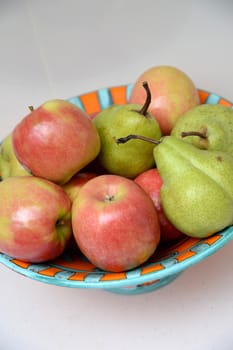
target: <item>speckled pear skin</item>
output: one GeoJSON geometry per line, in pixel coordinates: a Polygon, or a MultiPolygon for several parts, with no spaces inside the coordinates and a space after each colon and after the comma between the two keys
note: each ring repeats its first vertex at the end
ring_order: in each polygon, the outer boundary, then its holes
{"type": "Polygon", "coordinates": [[[167,136],[163,140],[154,150],[154,155],[157,167],[163,180],[163,185],[161,189],[161,201],[166,215],[176,228],[189,236],[193,237],[202,238],[207,237],[233,224],[233,157],[226,153],[219,151],[215,151],[201,150],[173,136],[167,136]]]}
{"type": "Polygon", "coordinates": [[[103,168],[113,174],[124,176],[128,178],[134,178],[139,174],[151,168],[155,165],[154,161],[153,152],[154,145],[140,140],[132,140],[124,144],[116,144],[116,138],[124,137],[130,134],[138,134],[155,139],[160,139],[161,135],[161,131],[158,122],[149,113],[145,116],[137,112],[141,110],[142,106],[135,104],[127,104],[125,105],[113,105],[99,113],[94,119],[93,121],[98,131],[101,142],[101,149],[98,156],[98,160],[103,168]]]}
{"type": "Polygon", "coordinates": [[[23,167],[16,157],[14,151],[12,143],[12,134],[9,134],[3,141],[0,147],[0,169],[1,179],[3,180],[9,177],[16,176],[29,176],[31,175],[30,171],[23,167]]]}
{"type": "Polygon", "coordinates": [[[184,141],[192,144],[201,149],[220,150],[228,153],[233,155],[233,109],[229,107],[223,105],[213,104],[202,104],[191,109],[182,116],[176,123],[170,135],[172,135],[182,139],[181,133],[189,131],[202,131],[206,130],[207,139],[203,139],[197,136],[187,136],[183,139],[184,141]]]}

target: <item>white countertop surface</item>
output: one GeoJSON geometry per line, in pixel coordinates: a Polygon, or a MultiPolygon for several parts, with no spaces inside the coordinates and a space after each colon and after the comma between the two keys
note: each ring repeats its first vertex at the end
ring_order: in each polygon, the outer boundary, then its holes
{"type": "MultiPolygon", "coordinates": [[[[0,5],[0,119],[0,138],[4,138],[27,112],[27,105],[36,106],[51,98],[66,98],[102,87],[132,82],[146,69],[152,66],[166,64],[177,66],[188,74],[198,87],[214,92],[233,101],[233,3],[229,0],[215,1],[121,0],[116,1],[44,0],[1,0],[0,5]]],[[[231,350],[233,346],[233,241],[222,249],[204,261],[188,269],[172,283],[154,292],[135,296],[116,295],[99,290],[72,289],[44,284],[24,277],[0,265],[1,288],[0,307],[0,350],[47,350],[98,349],[105,350],[144,349],[231,350]]]]}

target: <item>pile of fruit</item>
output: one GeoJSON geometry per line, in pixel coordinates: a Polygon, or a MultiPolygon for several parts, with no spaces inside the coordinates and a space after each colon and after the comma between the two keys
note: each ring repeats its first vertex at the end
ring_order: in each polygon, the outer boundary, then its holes
{"type": "Polygon", "coordinates": [[[139,76],[133,86],[128,103],[124,105],[114,104],[106,108],[94,116],[90,116],[70,102],[63,100],[47,101],[37,108],[30,107],[30,113],[21,120],[1,144],[0,161],[1,180],[0,185],[0,251],[15,258],[32,263],[44,262],[59,257],[71,241],[97,268],[115,272],[126,271],[136,267],[147,261],[161,244],[178,240],[186,236],[201,238],[209,236],[233,224],[233,109],[222,105],[200,104],[198,91],[190,78],[177,68],[169,66],[157,66],[149,69],[139,76]]]}

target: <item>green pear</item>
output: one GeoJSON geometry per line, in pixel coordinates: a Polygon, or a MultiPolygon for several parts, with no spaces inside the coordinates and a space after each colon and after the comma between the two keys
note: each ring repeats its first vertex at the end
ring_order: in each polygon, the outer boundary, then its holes
{"type": "Polygon", "coordinates": [[[0,148],[0,170],[1,178],[4,179],[14,176],[27,176],[31,175],[29,170],[28,170],[22,166],[16,157],[14,151],[12,141],[12,134],[9,134],[3,141],[0,148]]]}
{"type": "Polygon", "coordinates": [[[170,135],[180,138],[183,138],[185,142],[188,142],[201,149],[218,150],[226,152],[233,155],[233,109],[224,105],[205,104],[195,107],[186,112],[176,123],[170,135]]]}
{"type": "Polygon", "coordinates": [[[233,224],[233,157],[224,152],[216,151],[201,150],[173,136],[168,136],[163,139],[159,145],[154,148],[154,155],[156,164],[159,172],[163,180],[163,185],[161,189],[161,202],[166,215],[176,228],[189,236],[201,238],[209,236],[233,224]]]}
{"type": "Polygon", "coordinates": [[[93,121],[99,133],[101,142],[101,149],[97,160],[104,169],[113,174],[124,176],[130,178],[134,178],[140,173],[153,167],[154,165],[153,151],[154,145],[149,143],[146,144],[141,141],[133,140],[129,143],[122,145],[117,144],[116,139],[130,133],[138,133],[147,137],[157,139],[161,137],[161,131],[158,123],[152,115],[147,112],[148,107],[151,101],[151,97],[148,85],[144,83],[144,87],[147,93],[147,98],[143,106],[135,104],[117,105],[112,105],[98,114],[93,121]]]}

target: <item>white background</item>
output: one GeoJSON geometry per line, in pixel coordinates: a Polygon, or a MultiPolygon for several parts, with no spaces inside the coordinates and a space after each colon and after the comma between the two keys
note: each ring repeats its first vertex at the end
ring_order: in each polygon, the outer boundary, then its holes
{"type": "MultiPolygon", "coordinates": [[[[176,66],[186,72],[199,88],[208,89],[233,101],[233,2],[229,0],[216,1],[120,0],[115,1],[107,0],[65,0],[54,1],[48,0],[0,0],[0,138],[4,138],[27,112],[27,105],[36,106],[51,98],[65,98],[102,87],[132,82],[146,69],[155,65],[168,64],[176,66]]],[[[233,343],[233,241],[204,261],[187,270],[171,284],[155,292],[136,296],[125,296],[112,294],[99,290],[85,290],[64,288],[48,285],[28,279],[0,265],[1,290],[0,295],[0,350],[23,350],[122,349],[145,349],[232,350],[233,343]]]]}

